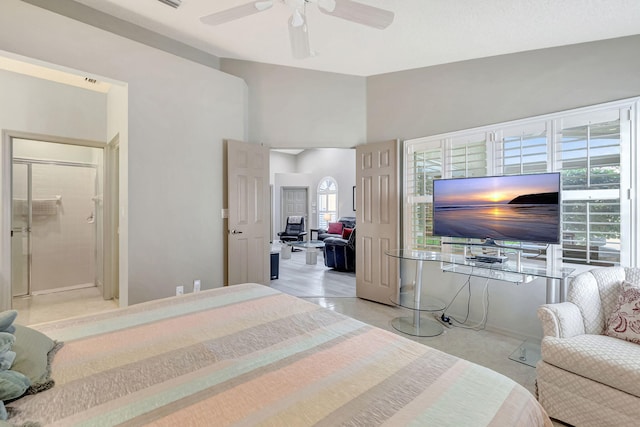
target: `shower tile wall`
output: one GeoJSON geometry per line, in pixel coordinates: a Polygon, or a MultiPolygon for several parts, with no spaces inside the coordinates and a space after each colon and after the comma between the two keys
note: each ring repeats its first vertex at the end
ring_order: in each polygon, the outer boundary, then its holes
{"type": "Polygon", "coordinates": [[[32,169],[32,196],[34,206],[32,228],[32,294],[53,289],[95,283],[96,275],[95,259],[96,255],[96,231],[95,222],[91,218],[95,218],[95,203],[92,199],[95,195],[96,168],[70,166],[33,164],[32,169]],[[54,198],[61,195],[61,199],[53,213],[41,205],[39,210],[38,201],[54,198]]]}

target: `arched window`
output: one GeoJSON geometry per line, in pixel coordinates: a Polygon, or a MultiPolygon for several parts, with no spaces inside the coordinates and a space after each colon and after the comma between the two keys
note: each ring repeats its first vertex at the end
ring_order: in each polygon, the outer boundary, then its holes
{"type": "Polygon", "coordinates": [[[337,219],[337,207],[338,189],[337,182],[331,177],[325,177],[320,182],[317,189],[318,201],[318,227],[321,228],[328,229],[328,222],[335,222],[337,219]]]}

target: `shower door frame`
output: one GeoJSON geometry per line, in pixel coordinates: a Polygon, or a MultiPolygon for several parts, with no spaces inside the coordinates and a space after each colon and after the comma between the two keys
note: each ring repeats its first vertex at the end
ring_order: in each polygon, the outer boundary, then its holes
{"type": "MultiPolygon", "coordinates": [[[[12,199],[13,185],[12,181],[13,165],[13,139],[28,139],[56,143],[85,146],[103,149],[103,161],[105,160],[108,146],[106,142],[59,137],[28,132],[9,130],[4,129],[1,134],[0,161],[1,165],[0,172],[0,197],[2,204],[0,211],[0,226],[8,233],[0,233],[0,270],[0,311],[12,309],[12,286],[11,279],[12,271],[11,238],[10,232],[11,228],[13,203],[12,199]]],[[[104,253],[112,253],[113,249],[109,245],[116,240],[111,236],[119,231],[111,228],[111,222],[106,221],[103,228],[104,238],[104,253]]],[[[118,201],[110,200],[111,192],[105,189],[104,198],[105,205],[114,206],[117,210],[119,205],[118,201]]],[[[113,172],[105,161],[104,182],[106,186],[112,178],[113,172]]],[[[110,269],[119,264],[118,260],[113,260],[110,264],[104,263],[105,270],[110,269]]],[[[119,283],[116,276],[113,284],[105,282],[104,286],[117,287],[119,283]]],[[[113,272],[109,271],[110,277],[113,277],[113,272]]],[[[118,175],[113,179],[118,179],[118,175]]]]}
{"type": "MultiPolygon", "coordinates": [[[[23,164],[27,166],[27,208],[28,212],[26,229],[27,235],[27,294],[13,295],[13,273],[11,283],[12,293],[12,297],[24,297],[32,295],[32,276],[33,256],[32,252],[33,246],[32,236],[33,220],[33,213],[32,209],[33,205],[33,180],[32,176],[33,170],[32,165],[48,165],[57,166],[80,167],[96,169],[96,178],[98,166],[94,164],[82,162],[53,160],[45,160],[24,158],[12,157],[12,164],[23,164]]],[[[95,256],[94,279],[94,285],[98,285],[98,242],[97,227],[96,225],[94,248],[95,256]]],[[[103,275],[102,285],[104,286],[104,272],[105,268],[103,255],[102,265],[103,275]]],[[[103,230],[106,225],[104,222],[104,213],[102,212],[100,216],[102,222],[103,230]]],[[[97,197],[97,189],[95,189],[95,194],[94,199],[97,197]]],[[[97,210],[94,205],[95,216],[97,214],[97,210]]],[[[102,250],[104,255],[104,237],[102,250]]],[[[88,147],[93,148],[101,149],[99,147],[88,147]]],[[[12,235],[14,230],[12,223],[12,235]]],[[[40,141],[49,143],[51,141],[40,141]]],[[[103,149],[103,158],[105,153],[103,149]]],[[[25,232],[25,229],[19,231],[25,232]]],[[[102,191],[104,195],[104,187],[102,191]]],[[[99,203],[95,200],[95,204],[99,203]]]]}

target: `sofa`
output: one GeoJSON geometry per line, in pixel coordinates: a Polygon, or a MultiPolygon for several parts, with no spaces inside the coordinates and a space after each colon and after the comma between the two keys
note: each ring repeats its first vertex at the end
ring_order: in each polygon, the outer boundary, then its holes
{"type": "Polygon", "coordinates": [[[349,235],[348,239],[344,239],[340,237],[327,237],[324,241],[324,258],[325,266],[340,271],[351,272],[355,272],[356,264],[356,229],[353,229],[349,235]]]}
{"type": "Polygon", "coordinates": [[[345,228],[350,229],[354,229],[356,225],[356,217],[342,217],[337,220],[337,223],[332,223],[335,224],[340,223],[339,230],[318,228],[318,240],[324,241],[327,237],[332,237],[343,238],[342,233],[345,228]]]}
{"type": "Polygon", "coordinates": [[[640,284],[640,270],[616,266],[598,268],[578,274],[569,285],[566,302],[542,305],[537,312],[543,328],[543,337],[541,345],[541,359],[536,366],[538,399],[550,417],[575,426],[640,426],[640,284]]]}

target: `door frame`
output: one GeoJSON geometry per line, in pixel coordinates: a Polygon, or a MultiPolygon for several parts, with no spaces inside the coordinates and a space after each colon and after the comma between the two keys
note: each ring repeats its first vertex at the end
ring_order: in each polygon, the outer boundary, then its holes
{"type": "MultiPolygon", "coordinates": [[[[0,272],[0,311],[12,309],[12,290],[11,279],[12,275],[11,254],[11,230],[13,202],[12,203],[13,181],[12,177],[13,169],[13,139],[23,139],[90,147],[103,149],[103,161],[104,165],[103,180],[106,176],[106,166],[104,150],[107,144],[101,141],[85,140],[11,130],[3,130],[0,151],[0,163],[1,167],[0,180],[0,198],[2,202],[0,213],[0,272]]],[[[114,231],[105,221],[103,229],[104,237],[111,236],[114,231]]],[[[108,267],[103,259],[104,270],[108,267]]],[[[110,198],[105,194],[105,199],[110,198]]]]}
{"type": "Polygon", "coordinates": [[[103,245],[103,281],[103,299],[119,299],[119,208],[119,172],[120,136],[118,133],[113,139],[106,144],[103,155],[104,170],[103,193],[103,228],[104,232],[103,245]]]}

